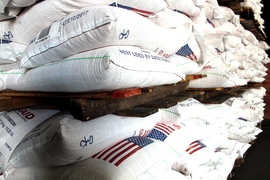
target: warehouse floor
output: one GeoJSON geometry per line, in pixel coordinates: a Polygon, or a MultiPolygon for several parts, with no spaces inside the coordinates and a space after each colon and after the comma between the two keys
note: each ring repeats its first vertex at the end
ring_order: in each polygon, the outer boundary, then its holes
{"type": "Polygon", "coordinates": [[[246,153],[246,155],[244,161],[240,166],[241,167],[237,167],[232,171],[234,174],[232,180],[270,180],[270,121],[269,119],[267,120],[263,120],[262,123],[262,128],[263,132],[259,134],[254,144],[250,147],[246,153]]]}

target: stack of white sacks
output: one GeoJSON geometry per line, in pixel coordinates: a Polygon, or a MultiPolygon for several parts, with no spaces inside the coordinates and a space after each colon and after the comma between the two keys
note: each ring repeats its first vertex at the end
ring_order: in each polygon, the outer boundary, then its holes
{"type": "MultiPolygon", "coordinates": [[[[265,51],[270,47],[264,42],[258,41],[250,31],[244,29],[239,22],[239,17],[228,8],[219,6],[216,0],[156,0],[152,1],[146,0],[133,1],[121,0],[116,1],[104,0],[100,1],[90,0],[46,0],[39,2],[28,0],[16,2],[0,0],[0,10],[9,7],[26,7],[16,17],[0,21],[0,91],[11,89],[21,91],[72,92],[102,91],[133,87],[146,87],[156,85],[177,83],[190,74],[207,74],[206,78],[191,81],[189,87],[196,88],[226,87],[241,86],[251,82],[263,82],[267,70],[264,65],[270,61],[265,51]]],[[[158,113],[145,118],[123,117],[110,114],[87,122],[83,122],[72,117],[69,112],[59,112],[48,110],[37,111],[30,109],[20,111],[2,112],[0,125],[0,165],[3,179],[140,179],[226,179],[231,170],[236,159],[242,157],[252,142],[261,131],[257,126],[263,118],[265,88],[247,90],[241,97],[229,99],[221,104],[204,105],[192,98],[182,102],[169,109],[160,109],[158,113]],[[17,125],[28,122],[26,117],[39,117],[39,125],[33,124],[21,129],[17,125]]],[[[244,7],[251,3],[245,1],[244,7]]]]}
{"type": "MultiPolygon", "coordinates": [[[[232,10],[218,5],[216,0],[206,0],[150,1],[142,0],[134,2],[124,0],[114,1],[107,0],[95,2],[82,0],[78,1],[45,0],[38,3],[25,2],[26,8],[15,18],[0,21],[1,51],[0,79],[1,83],[0,90],[9,89],[23,91],[72,92],[98,91],[133,87],[143,87],[155,85],[176,83],[185,78],[185,75],[200,73],[207,74],[207,78],[200,79],[190,82],[190,88],[228,87],[245,85],[249,82],[263,82],[267,72],[264,64],[270,61],[265,51],[270,47],[263,41],[258,41],[254,35],[240,24],[239,16],[234,14],[232,10]]],[[[261,4],[256,1],[258,5],[251,8],[258,7],[256,18],[258,19],[260,11],[261,4]]],[[[10,1],[7,6],[15,6],[16,2],[10,1]]],[[[246,6],[253,3],[246,1],[241,5],[246,6]]]]}
{"type": "Polygon", "coordinates": [[[51,110],[42,110],[26,109],[18,111],[2,112],[1,117],[0,163],[2,174],[2,179],[85,179],[121,179],[125,180],[136,179],[185,179],[226,180],[233,167],[235,160],[242,157],[262,130],[258,126],[263,118],[264,103],[262,99],[265,94],[265,88],[251,89],[236,98],[231,98],[220,104],[205,105],[192,97],[172,107],[165,109],[161,109],[156,113],[145,118],[117,116],[110,114],[85,122],[76,119],[68,112],[59,112],[51,110]],[[22,120],[34,118],[40,119],[38,125],[33,123],[38,121],[26,121],[22,125],[22,120]],[[4,127],[9,127],[9,131],[4,127]]]}

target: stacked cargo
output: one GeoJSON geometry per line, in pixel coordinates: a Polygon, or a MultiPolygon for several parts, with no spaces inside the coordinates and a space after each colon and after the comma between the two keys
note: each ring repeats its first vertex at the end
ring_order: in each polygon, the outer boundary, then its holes
{"type": "MultiPolygon", "coordinates": [[[[134,2],[123,0],[115,1],[105,0],[96,2],[83,0],[73,1],[52,0],[16,2],[16,0],[0,2],[3,17],[0,22],[0,33],[1,39],[0,50],[0,90],[58,92],[80,93],[85,92],[96,92],[138,87],[142,88],[146,87],[178,83],[188,75],[197,74],[207,74],[205,78],[190,81],[189,88],[225,88],[263,82],[267,69],[264,65],[270,61],[266,53],[269,47],[265,42],[261,41],[241,24],[240,16],[231,9],[220,4],[215,0],[179,0],[175,1],[163,0],[148,1],[142,0],[134,2]],[[9,14],[4,10],[13,7],[21,8],[20,14],[9,14]]],[[[237,158],[241,158],[261,131],[257,126],[263,119],[265,89],[261,87],[248,90],[242,93],[240,97],[230,98],[220,104],[203,104],[196,99],[190,98],[170,108],[160,108],[158,112],[145,118],[133,117],[124,117],[110,114],[85,122],[75,118],[69,112],[44,109],[39,110],[49,113],[47,117],[42,116],[36,124],[27,125],[29,128],[20,128],[22,122],[28,122],[21,112],[38,116],[43,114],[31,109],[17,110],[0,113],[1,127],[0,165],[3,179],[167,179],[226,179],[231,171],[237,158]]],[[[260,3],[256,6],[251,2],[236,3],[238,9],[253,4],[252,8],[261,7],[260,3]]],[[[263,32],[263,22],[259,17],[259,8],[256,17],[263,32]]]]}

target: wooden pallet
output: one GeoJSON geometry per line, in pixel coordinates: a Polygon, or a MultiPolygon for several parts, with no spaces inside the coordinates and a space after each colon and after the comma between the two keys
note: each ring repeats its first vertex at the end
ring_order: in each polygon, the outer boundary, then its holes
{"type": "Polygon", "coordinates": [[[155,112],[161,107],[168,107],[175,104],[173,101],[168,101],[161,99],[172,95],[176,95],[180,92],[184,92],[187,88],[189,81],[183,81],[185,82],[180,82],[176,84],[170,85],[165,85],[146,88],[141,88],[141,94],[133,96],[122,98],[108,98],[96,99],[90,98],[92,99],[86,98],[74,98],[70,99],[70,109],[73,113],[75,117],[84,120],[88,120],[99,117],[106,114],[115,113],[120,115],[137,116],[143,117],[155,112]]]}
{"type": "Polygon", "coordinates": [[[231,97],[236,96],[243,92],[243,90],[239,87],[225,88],[219,87],[221,88],[202,88],[204,89],[196,88],[190,88],[186,91],[184,92],[187,94],[193,95],[195,99],[199,100],[201,102],[207,104],[212,103],[221,103],[231,97]]]}
{"type": "Polygon", "coordinates": [[[69,110],[73,114],[75,118],[86,121],[95,118],[108,114],[113,113],[124,115],[145,116],[155,112],[160,107],[168,107],[185,98],[183,95],[176,95],[180,92],[184,92],[187,88],[190,80],[197,79],[206,76],[202,75],[187,76],[186,79],[178,83],[169,85],[165,85],[143,88],[134,88],[117,90],[106,92],[72,93],[58,93],[36,92],[29,92],[7,91],[0,92],[0,111],[8,111],[27,107],[36,108],[63,109],[69,110]]]}
{"type": "Polygon", "coordinates": [[[240,22],[243,26],[243,27],[253,33],[258,40],[265,41],[266,37],[265,35],[259,27],[260,26],[258,21],[257,20],[241,19],[240,18],[240,22]]]}
{"type": "Polygon", "coordinates": [[[144,117],[158,111],[158,108],[166,108],[175,105],[177,102],[182,101],[193,95],[189,95],[177,94],[183,92],[187,89],[190,80],[207,77],[206,75],[198,74],[186,76],[185,80],[182,81],[175,84],[165,85],[143,88],[133,88],[116,90],[104,92],[64,93],[33,92],[7,91],[0,92],[0,111],[8,111],[23,108],[42,108],[66,110],[70,111],[76,119],[79,119],[84,121],[93,119],[104,115],[113,113],[121,115],[144,117]]]}

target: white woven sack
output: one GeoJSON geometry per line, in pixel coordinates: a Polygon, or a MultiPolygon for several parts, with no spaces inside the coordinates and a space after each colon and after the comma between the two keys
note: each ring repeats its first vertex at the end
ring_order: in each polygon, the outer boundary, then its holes
{"type": "Polygon", "coordinates": [[[178,30],[180,32],[185,32],[187,28],[192,28],[192,20],[188,17],[185,15],[181,13],[168,8],[166,8],[161,11],[156,13],[155,14],[148,17],[148,19],[154,22],[158,25],[165,28],[174,28],[178,30]]]}
{"type": "Polygon", "coordinates": [[[161,113],[162,117],[164,123],[174,123],[181,122],[189,118],[200,117],[200,116],[208,114],[208,110],[205,106],[204,104],[193,98],[188,98],[187,100],[176,103],[178,104],[169,108],[160,108],[159,111],[161,113]]]}
{"type": "Polygon", "coordinates": [[[209,112],[213,118],[209,118],[210,116],[210,114],[203,117],[200,118],[202,118],[217,126],[222,128],[228,123],[232,123],[242,116],[243,116],[244,112],[244,110],[240,108],[232,107],[222,104],[205,104],[209,112]]]}
{"type": "Polygon", "coordinates": [[[264,93],[266,93],[265,90],[267,90],[263,87],[258,88],[260,89],[249,89],[247,90],[243,93],[241,95],[245,100],[252,104],[255,104],[263,102],[263,96],[267,95],[264,93]]]}
{"type": "Polygon", "coordinates": [[[9,0],[9,4],[8,2],[7,7],[27,7],[37,3],[38,2],[43,0],[9,0]]]}
{"type": "MultiPolygon", "coordinates": [[[[256,99],[256,98],[260,98],[262,99],[266,94],[266,88],[262,86],[261,87],[255,88],[251,88],[247,90],[243,93],[241,94],[244,95],[243,99],[244,97],[245,99],[245,95],[249,95],[256,99]]],[[[249,102],[253,102],[249,100],[253,100],[248,98],[244,100],[247,100],[249,102]]],[[[255,101],[252,103],[256,103],[255,104],[259,102],[260,101],[255,101]]]]}
{"type": "Polygon", "coordinates": [[[218,171],[220,176],[224,179],[227,179],[229,174],[230,172],[231,174],[231,172],[234,167],[234,163],[233,159],[229,156],[221,152],[216,152],[216,156],[215,161],[218,162],[216,166],[215,166],[217,170],[218,171]]]}
{"type": "Polygon", "coordinates": [[[0,12],[2,12],[6,6],[8,4],[9,0],[1,0],[0,3],[0,12]]]}
{"type": "Polygon", "coordinates": [[[5,90],[6,85],[5,84],[4,80],[0,78],[0,91],[5,90]]]}
{"type": "Polygon", "coordinates": [[[263,133],[263,130],[261,128],[255,127],[253,131],[253,132],[250,133],[243,136],[242,137],[239,141],[239,142],[246,143],[252,143],[252,140],[253,142],[262,131],[263,133]]]}
{"type": "Polygon", "coordinates": [[[7,175],[7,179],[14,179],[18,178],[25,179],[50,179],[54,180],[65,179],[65,180],[72,179],[79,179],[84,180],[92,179],[115,180],[130,180],[134,179],[140,175],[145,172],[161,159],[165,159],[175,153],[169,146],[162,142],[157,140],[145,137],[137,136],[133,136],[116,142],[99,152],[93,156],[83,161],[69,165],[65,166],[51,167],[36,167],[15,169],[15,171],[8,176],[7,175]]]}
{"type": "Polygon", "coordinates": [[[229,145],[227,135],[223,130],[223,126],[222,128],[220,128],[211,136],[206,139],[202,140],[201,142],[204,144],[213,151],[215,151],[221,149],[229,148],[229,145]]]}
{"type": "Polygon", "coordinates": [[[17,17],[17,16],[22,10],[22,8],[16,7],[5,7],[3,11],[1,12],[0,13],[0,21],[11,19],[17,17]]]}
{"type": "Polygon", "coordinates": [[[212,22],[213,19],[212,19],[207,16],[210,16],[208,11],[212,12],[211,11],[212,9],[209,10],[208,6],[205,6],[209,3],[206,3],[202,9],[201,7],[200,14],[195,17],[193,17],[191,18],[193,22],[193,23],[201,25],[201,28],[205,29],[206,28],[209,26],[209,27],[214,28],[215,26],[212,22]]]}
{"type": "Polygon", "coordinates": [[[219,180],[223,180],[227,179],[229,174],[232,170],[234,166],[235,158],[234,160],[229,156],[226,154],[222,152],[216,152],[214,157],[208,162],[199,166],[193,173],[191,177],[197,180],[198,179],[207,180],[212,179],[219,180]]]}
{"type": "MultiPolygon", "coordinates": [[[[157,180],[172,179],[183,180],[190,180],[190,178],[174,170],[170,169],[166,169],[165,172],[163,172],[160,176],[155,179],[157,180]]],[[[147,179],[148,178],[144,179],[147,180],[147,179]]]]}
{"type": "MultiPolygon", "coordinates": [[[[134,179],[135,180],[162,180],[166,179],[177,180],[190,180],[190,178],[181,173],[178,172],[172,169],[171,166],[172,162],[166,158],[172,158],[170,157],[163,157],[165,158],[161,159],[157,162],[155,164],[142,174],[134,179]]],[[[173,162],[177,159],[179,158],[175,157],[174,156],[173,162]]]]}
{"type": "Polygon", "coordinates": [[[199,6],[203,6],[206,2],[206,0],[193,0],[193,1],[195,5],[201,7],[199,6]]]}
{"type": "MultiPolygon", "coordinates": [[[[35,37],[40,30],[49,26],[55,21],[59,20],[63,18],[69,14],[82,8],[95,5],[106,5],[115,4],[114,0],[59,0],[45,0],[39,3],[38,3],[33,6],[28,7],[18,16],[20,17],[10,21],[0,22],[0,37],[2,37],[9,32],[13,35],[6,38],[19,43],[25,44],[29,44],[31,40],[35,37]],[[21,23],[23,22],[32,22],[30,23],[21,23]]],[[[164,0],[151,0],[153,1],[145,0],[139,0],[135,1],[125,0],[118,0],[118,5],[125,9],[128,9],[140,13],[144,15],[150,15],[160,11],[166,7],[168,7],[164,0]]]]}
{"type": "Polygon", "coordinates": [[[165,0],[168,5],[168,8],[182,13],[187,15],[189,17],[195,17],[199,15],[200,13],[200,8],[196,6],[195,5],[193,1],[191,0],[165,0]]]}
{"type": "MultiPolygon", "coordinates": [[[[211,68],[206,68],[202,69],[199,73],[201,74],[205,74],[206,76],[206,77],[198,79],[197,79],[190,81],[189,86],[191,88],[212,88],[223,87],[226,82],[229,81],[229,74],[227,74],[225,70],[221,71],[220,69],[209,67],[211,68]]],[[[232,86],[236,86],[236,82],[235,84],[232,86]]]]}
{"type": "Polygon", "coordinates": [[[197,41],[193,33],[192,32],[192,20],[186,16],[178,12],[176,12],[168,8],[164,9],[164,10],[157,13],[153,16],[149,17],[150,20],[154,22],[160,26],[165,28],[176,29],[179,33],[184,34],[188,28],[190,32],[188,41],[180,47],[176,53],[177,55],[186,57],[190,59],[195,61],[199,61],[201,58],[201,50],[197,41]]]}
{"type": "MultiPolygon", "coordinates": [[[[68,114],[58,117],[58,123],[53,122],[53,119],[47,123],[53,124],[48,131],[52,138],[48,140],[46,137],[37,137],[28,142],[25,140],[35,132],[33,131],[26,136],[22,141],[21,145],[17,147],[9,161],[9,168],[13,167],[18,168],[18,167],[41,166],[53,166],[64,165],[80,161],[88,158],[111,145],[131,136],[146,136],[153,128],[155,124],[161,120],[160,114],[157,113],[144,118],[132,117],[123,117],[110,114],[88,121],[82,121],[75,119],[70,115],[68,114]],[[53,126],[59,127],[57,129],[53,126]]],[[[45,123],[42,128],[38,131],[42,131],[47,127],[45,123]]]]}
{"type": "Polygon", "coordinates": [[[194,141],[187,147],[186,152],[187,152],[187,156],[180,157],[178,160],[173,163],[171,167],[175,170],[183,174],[187,175],[192,174],[192,173],[198,166],[207,162],[214,156],[214,151],[209,148],[203,143],[200,141],[194,141]],[[188,172],[185,170],[186,168],[188,171],[188,172]]]}
{"type": "Polygon", "coordinates": [[[186,28],[184,32],[179,33],[174,29],[165,29],[159,26],[147,19],[133,12],[120,8],[108,6],[93,6],[91,7],[84,8],[69,15],[63,19],[52,24],[52,26],[42,30],[34,39],[32,43],[27,47],[21,59],[21,67],[28,68],[32,68],[41,65],[61,60],[72,55],[89,50],[114,45],[132,45],[141,47],[157,53],[162,56],[167,57],[172,54],[173,54],[182,46],[187,43],[191,28],[186,28]]]}
{"type": "Polygon", "coordinates": [[[210,88],[227,87],[242,86],[248,83],[247,82],[246,80],[231,73],[223,68],[205,68],[200,71],[200,74],[205,74],[208,76],[206,77],[190,81],[189,86],[191,88],[210,88]]]}
{"type": "Polygon", "coordinates": [[[184,154],[186,149],[193,141],[205,139],[209,137],[217,131],[217,127],[210,123],[198,118],[189,118],[182,122],[171,123],[167,123],[159,122],[155,125],[154,129],[151,131],[147,137],[157,139],[164,142],[169,145],[177,152],[183,155],[184,154]]]}
{"type": "Polygon", "coordinates": [[[270,49],[270,46],[264,41],[259,41],[258,43],[258,47],[266,51],[270,49]]]}
{"type": "Polygon", "coordinates": [[[7,42],[9,43],[0,43],[0,64],[12,63],[17,62],[19,57],[24,51],[26,47],[26,45],[24,45],[17,43],[11,42],[7,42]]]}
{"type": "Polygon", "coordinates": [[[195,173],[192,174],[192,179],[197,180],[210,180],[208,179],[222,180],[226,179],[229,175],[230,171],[231,173],[232,168],[231,164],[227,164],[225,165],[230,165],[229,167],[225,166],[224,162],[221,163],[220,161],[212,161],[212,160],[208,162],[198,167],[200,168],[196,169],[195,173]],[[226,172],[229,168],[228,174],[225,174],[227,175],[223,177],[219,170],[215,169],[216,165],[217,167],[218,165],[223,166],[220,168],[224,168],[223,171],[226,170],[226,172]]]}
{"type": "Polygon", "coordinates": [[[204,4],[204,11],[205,15],[210,22],[215,26],[213,27],[219,27],[223,25],[223,24],[228,22],[236,24],[235,23],[239,20],[232,10],[229,8],[222,6],[217,5],[215,4],[211,4],[211,3],[207,1],[208,2],[204,4]]]}
{"type": "Polygon", "coordinates": [[[197,74],[201,69],[202,71],[203,66],[198,63],[197,62],[190,59],[186,57],[182,56],[181,56],[174,54],[168,58],[168,62],[169,61],[176,66],[179,70],[181,72],[187,75],[192,75],[197,74]]]}
{"type": "Polygon", "coordinates": [[[207,0],[207,3],[209,3],[216,7],[216,8],[220,7],[218,3],[218,0],[207,0]]]}
{"type": "Polygon", "coordinates": [[[247,120],[248,121],[254,122],[258,122],[260,120],[258,112],[259,109],[257,109],[256,105],[253,105],[248,103],[240,107],[245,111],[245,112],[243,116],[241,117],[247,120]]]}
{"type": "Polygon", "coordinates": [[[237,140],[239,141],[245,137],[243,136],[245,136],[251,133],[254,129],[255,128],[254,123],[248,122],[243,121],[245,120],[238,119],[232,123],[229,123],[225,125],[226,131],[227,133],[227,137],[230,139],[237,140]]]}
{"type": "Polygon", "coordinates": [[[230,148],[226,149],[221,149],[220,152],[222,152],[226,154],[234,161],[241,156],[238,155],[240,155],[239,153],[243,147],[245,147],[247,143],[243,143],[238,141],[239,140],[230,140],[232,139],[229,140],[230,148]]]}
{"type": "Polygon", "coordinates": [[[179,49],[176,53],[176,55],[182,56],[190,59],[200,64],[203,64],[204,62],[203,58],[201,56],[202,53],[199,44],[196,39],[194,34],[191,34],[186,44],[185,44],[180,48],[179,49]]]}
{"type": "Polygon", "coordinates": [[[12,111],[4,112],[1,113],[0,116],[1,129],[0,130],[1,139],[0,144],[0,172],[5,168],[10,157],[12,153],[23,138],[24,136],[36,126],[42,122],[49,118],[58,112],[60,112],[58,110],[40,109],[30,109],[26,108],[24,109],[20,109],[12,111]]]}
{"type": "Polygon", "coordinates": [[[9,73],[1,74],[0,78],[5,79],[6,87],[8,89],[27,91],[69,92],[102,91],[136,87],[145,87],[168,84],[173,84],[178,82],[185,78],[185,75],[177,69],[174,65],[155,53],[132,46],[109,46],[111,47],[102,48],[75,55],[56,63],[42,66],[37,68],[31,69],[23,74],[15,74],[15,70],[9,73]]]}
{"type": "Polygon", "coordinates": [[[261,2],[257,0],[256,1],[252,0],[245,0],[245,1],[240,3],[241,5],[241,7],[250,8],[251,8],[254,13],[256,14],[260,14],[262,13],[261,9],[262,11],[263,4],[259,3],[261,2]]]}
{"type": "Polygon", "coordinates": [[[230,107],[236,108],[240,108],[246,104],[247,103],[249,102],[242,97],[231,97],[229,98],[222,103],[222,104],[226,105],[230,107]]]}

